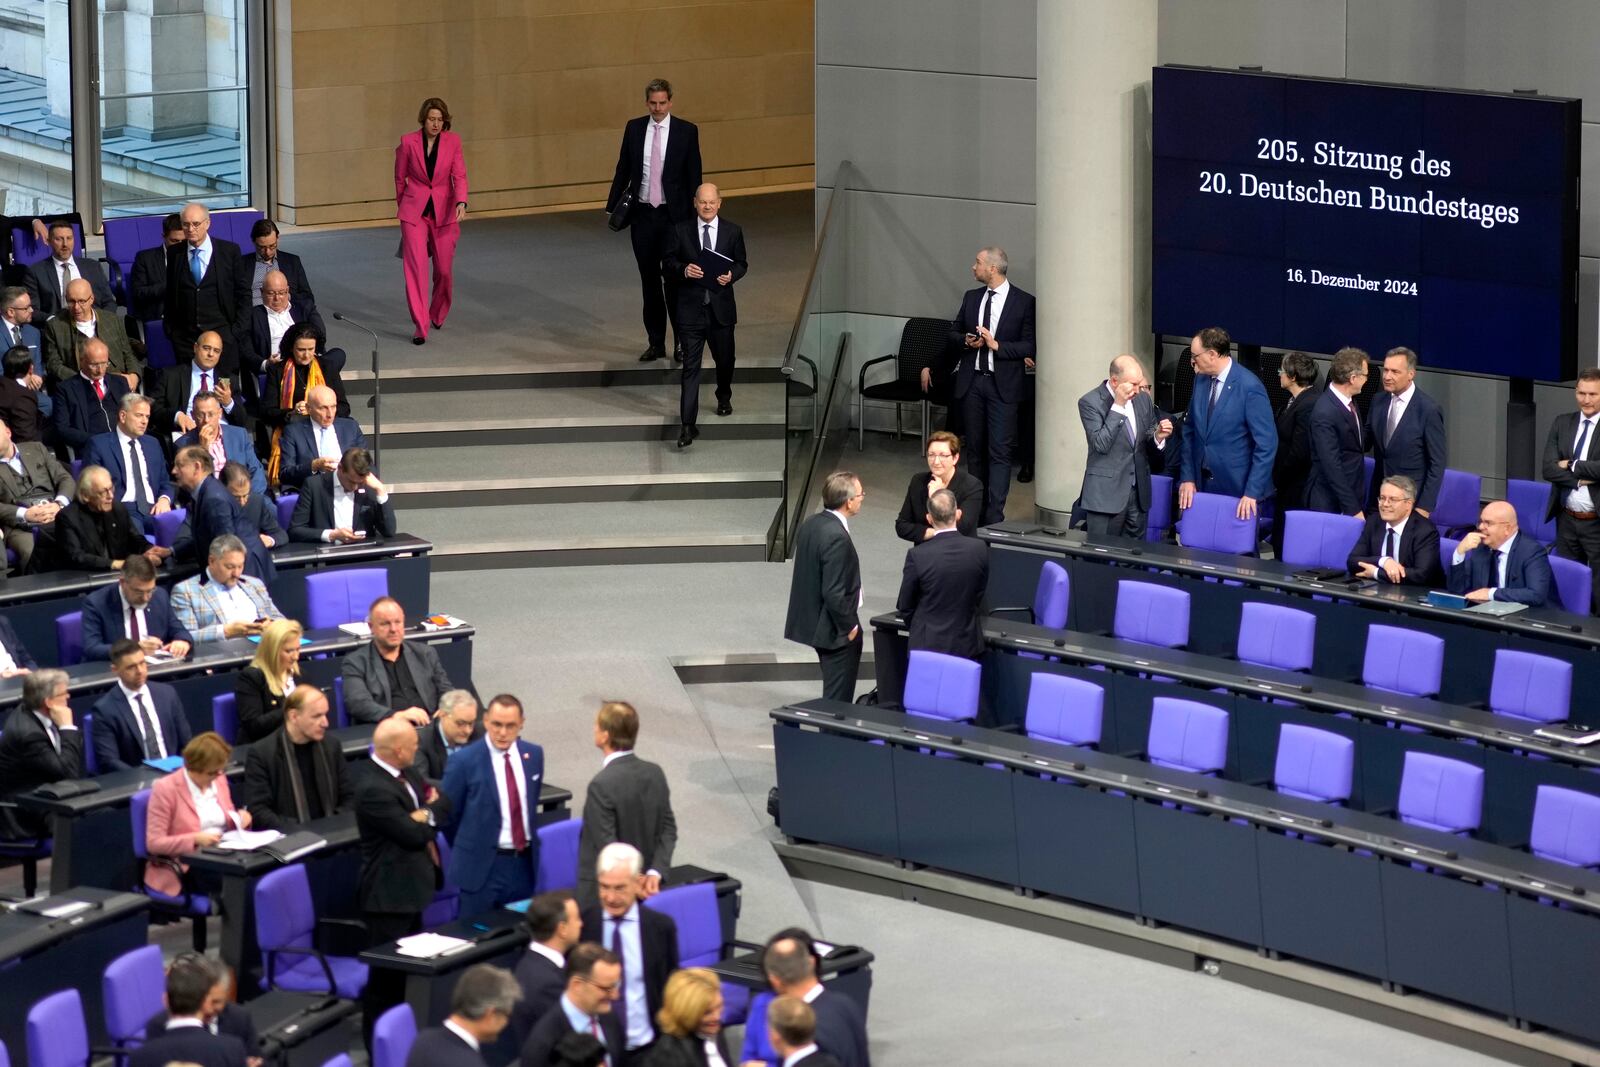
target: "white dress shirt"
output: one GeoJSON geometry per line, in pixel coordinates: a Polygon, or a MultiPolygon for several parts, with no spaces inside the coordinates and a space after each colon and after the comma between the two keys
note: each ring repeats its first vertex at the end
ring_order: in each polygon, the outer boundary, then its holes
{"type": "MultiPolygon", "coordinates": [[[[1497,549],[1490,550],[1499,553],[1495,588],[1500,589],[1505,588],[1507,568],[1510,554],[1518,533],[1514,533],[1497,549]]],[[[1464,561],[1465,556],[1458,544],[1452,558],[1453,565],[1458,565],[1464,561]]],[[[1482,542],[1483,547],[1489,547],[1486,542],[1482,542]]]]}
{"type": "Polygon", "coordinates": [[[93,315],[89,319],[82,321],[74,320],[74,327],[86,338],[93,338],[97,336],[97,317],[93,315]]]}
{"type": "MultiPolygon", "coordinates": [[[[203,277],[211,262],[213,246],[209,233],[198,247],[199,251],[200,271],[203,277]]],[[[192,270],[192,252],[196,246],[186,243],[183,259],[185,270],[192,270]]]]}
{"type": "Polygon", "coordinates": [[[716,242],[719,230],[719,217],[715,217],[708,222],[696,216],[695,223],[697,245],[702,248],[708,248],[715,249],[716,242]],[[709,241],[706,240],[706,227],[710,227],[709,241]]]}
{"type": "Polygon", "coordinates": [[[728,1067],[727,1063],[722,1057],[716,1041],[711,1038],[705,1038],[701,1041],[707,1067],[728,1067]]]}
{"type": "Polygon", "coordinates": [[[565,957],[560,953],[546,945],[536,941],[530,941],[528,948],[530,952],[537,954],[548,960],[559,968],[565,968],[565,957]]]}
{"type": "MultiPolygon", "coordinates": [[[[333,488],[333,528],[322,531],[321,539],[331,544],[333,529],[346,529],[355,530],[355,512],[356,494],[347,492],[335,476],[333,488]]],[[[374,498],[380,506],[388,502],[389,496],[387,492],[374,498]]]]}
{"type": "Polygon", "coordinates": [[[56,753],[60,754],[60,733],[68,731],[75,731],[79,728],[72,723],[58,727],[48,715],[35,711],[34,715],[50,738],[56,753]]]}
{"type": "Polygon", "coordinates": [[[525,840],[530,843],[534,840],[534,830],[527,815],[531,806],[528,794],[529,784],[521,766],[522,761],[521,752],[515,743],[505,753],[495,747],[489,737],[485,736],[483,742],[489,749],[497,795],[500,817],[500,829],[497,847],[501,849],[510,849],[514,847],[509,799],[506,787],[506,763],[510,762],[517,781],[523,808],[521,815],[524,823],[525,840]]]}
{"type": "MultiPolygon", "coordinates": [[[[1409,516],[1395,524],[1386,524],[1385,538],[1388,531],[1392,529],[1394,536],[1395,553],[1399,552],[1404,530],[1409,520],[1409,516]]],[[[1385,560],[1396,557],[1385,556],[1380,556],[1379,563],[1380,568],[1385,560]]],[[[1380,541],[1380,553],[1384,545],[1380,541]]]]}
{"type": "Polygon", "coordinates": [[[447,1018],[442,1025],[460,1038],[475,1051],[479,1051],[480,1045],[476,1037],[457,1024],[452,1020],[447,1018]]]}
{"type": "Polygon", "coordinates": [[[333,460],[337,463],[342,457],[342,450],[339,444],[335,423],[331,423],[325,427],[313,419],[309,422],[317,448],[318,457],[333,460]]]}
{"type": "Polygon", "coordinates": [[[133,503],[137,496],[137,489],[131,476],[132,472],[128,467],[129,445],[137,450],[140,474],[146,500],[152,503],[157,502],[157,497],[149,480],[149,459],[135,439],[126,435],[119,427],[115,432],[118,452],[124,464],[125,482],[124,492],[120,500],[124,503],[133,503]]]}
{"type": "MultiPolygon", "coordinates": [[[[1594,453],[1594,440],[1596,433],[1600,433],[1600,414],[1584,418],[1581,413],[1574,433],[1573,444],[1574,451],[1569,466],[1573,463],[1586,460],[1594,453]],[[1579,437],[1585,438],[1581,455],[1576,449],[1579,437]],[[1588,434],[1584,434],[1585,425],[1588,425],[1588,434]]],[[[1564,505],[1566,510],[1574,512],[1591,513],[1595,511],[1594,499],[1589,486],[1579,486],[1568,494],[1564,505]]]]}
{"type": "MultiPolygon", "coordinates": [[[[63,269],[66,269],[72,281],[82,279],[82,274],[75,261],[75,256],[70,256],[64,261],[52,255],[51,260],[51,269],[55,279],[59,282],[63,269]]],[[[63,285],[62,297],[65,301],[65,289],[63,285]]]]}
{"type": "Polygon", "coordinates": [[[1390,406],[1386,418],[1386,425],[1378,430],[1387,437],[1389,425],[1397,425],[1399,420],[1403,418],[1404,412],[1415,394],[1416,388],[1414,383],[1398,394],[1391,394],[1389,402],[1390,406]]]}
{"type": "MultiPolygon", "coordinates": [[[[188,395],[191,399],[191,407],[193,397],[202,391],[201,382],[202,373],[206,374],[208,390],[215,392],[219,379],[226,376],[220,375],[216,367],[206,369],[202,368],[196,363],[191,362],[190,386],[188,395]]],[[[235,401],[231,401],[224,409],[224,413],[230,413],[233,409],[235,401]]]]}
{"type": "Polygon", "coordinates": [[[131,690],[119,681],[118,687],[128,705],[142,742],[149,740],[145,728],[146,712],[155,732],[155,746],[159,757],[164,758],[169,755],[160,725],[159,717],[147,686],[142,687],[137,690],[131,690]],[[139,703],[141,697],[143,701],[143,708],[139,703]]]}
{"type": "Polygon", "coordinates": [[[651,1023],[645,987],[639,904],[635,902],[620,920],[602,912],[602,944],[609,950],[613,943],[613,927],[620,921],[620,937],[623,961],[624,983],[621,1011],[628,1049],[634,1049],[647,1044],[654,1039],[655,1033],[651,1023]]]}
{"type": "Polygon", "coordinates": [[[132,640],[135,636],[129,631],[128,622],[129,611],[136,613],[140,629],[139,638],[151,636],[148,625],[148,616],[144,607],[134,608],[127,600],[125,594],[121,592],[119,587],[119,598],[121,605],[121,620],[120,625],[124,632],[124,636],[132,640]]]}
{"type": "MultiPolygon", "coordinates": [[[[990,301],[989,323],[988,328],[992,333],[997,329],[1010,288],[1008,279],[991,290],[993,294],[992,298],[985,294],[980,294],[976,312],[974,332],[983,324],[984,301],[990,301]]],[[[976,351],[979,358],[987,361],[976,363],[974,367],[994,371],[994,352],[985,343],[976,351]]]]}
{"type": "Polygon", "coordinates": [[[422,806],[418,797],[410,782],[406,780],[400,769],[391,765],[382,759],[375,752],[370,755],[371,761],[402,784],[411,799],[414,809],[422,806]]]}
{"type": "Polygon", "coordinates": [[[0,672],[9,671],[18,669],[18,665],[13,658],[2,642],[0,642],[0,672]]]}
{"type": "Polygon", "coordinates": [[[184,778],[199,819],[200,831],[215,831],[222,832],[232,828],[227,815],[221,804],[215,779],[205,790],[200,789],[190,775],[185,770],[184,778]]]}
{"type": "Polygon", "coordinates": [[[269,332],[270,349],[267,355],[269,361],[272,354],[280,351],[281,340],[290,327],[295,324],[290,308],[286,307],[281,313],[267,309],[267,320],[269,332]]]}
{"type": "MultiPolygon", "coordinates": [[[[664,165],[670,133],[670,114],[657,123],[652,119],[647,120],[642,156],[642,165],[639,189],[636,198],[636,202],[648,204],[648,198],[653,139],[658,136],[664,165]]],[[[663,181],[663,197],[665,193],[663,181]]]]}

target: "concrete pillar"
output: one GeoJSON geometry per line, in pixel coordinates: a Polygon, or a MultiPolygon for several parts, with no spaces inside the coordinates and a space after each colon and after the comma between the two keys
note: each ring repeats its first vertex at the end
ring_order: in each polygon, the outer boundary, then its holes
{"type": "Polygon", "coordinates": [[[1079,493],[1087,448],[1076,409],[1076,399],[1103,378],[1111,358],[1124,351],[1139,355],[1153,374],[1153,339],[1150,328],[1150,73],[1157,60],[1157,0],[1042,0],[1037,12],[1037,213],[1038,334],[1036,494],[1041,518],[1062,523],[1079,493]]]}

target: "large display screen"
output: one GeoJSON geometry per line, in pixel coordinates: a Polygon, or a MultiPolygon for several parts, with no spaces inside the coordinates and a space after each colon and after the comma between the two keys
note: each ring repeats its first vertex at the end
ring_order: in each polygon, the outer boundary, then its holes
{"type": "Polygon", "coordinates": [[[1428,368],[1559,381],[1575,376],[1580,101],[1547,97],[1477,93],[1170,66],[1153,71],[1153,328],[1158,334],[1185,335],[1220,325],[1242,343],[1328,353],[1352,344],[1379,358],[1391,346],[1410,346],[1428,368]]]}

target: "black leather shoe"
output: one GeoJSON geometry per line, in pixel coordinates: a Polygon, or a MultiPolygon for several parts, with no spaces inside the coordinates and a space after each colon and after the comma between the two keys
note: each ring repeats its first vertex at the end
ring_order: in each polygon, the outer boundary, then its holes
{"type": "Polygon", "coordinates": [[[644,351],[637,359],[641,362],[649,362],[665,358],[665,351],[661,347],[653,346],[644,351]]]}
{"type": "Polygon", "coordinates": [[[444,324],[436,322],[431,324],[431,328],[436,331],[442,330],[444,324]]]}
{"type": "Polygon", "coordinates": [[[732,414],[732,410],[731,403],[724,401],[718,403],[715,409],[715,415],[720,416],[727,416],[732,414]]]}
{"type": "Polygon", "coordinates": [[[698,434],[694,427],[684,426],[681,431],[677,441],[677,448],[684,449],[692,445],[694,439],[698,434]]]}
{"type": "Polygon", "coordinates": [[[1030,465],[1029,467],[1023,467],[1019,472],[1017,479],[1019,483],[1031,483],[1034,479],[1034,473],[1033,469],[1030,465]]]}
{"type": "Polygon", "coordinates": [[[412,343],[419,346],[425,344],[426,342],[425,338],[419,335],[412,337],[412,343]]]}
{"type": "Polygon", "coordinates": [[[673,352],[673,362],[679,364],[683,363],[683,353],[681,345],[675,344],[673,352]]]}
{"type": "Polygon", "coordinates": [[[701,435],[701,432],[697,425],[689,427],[689,429],[694,439],[698,439],[701,435]]]}

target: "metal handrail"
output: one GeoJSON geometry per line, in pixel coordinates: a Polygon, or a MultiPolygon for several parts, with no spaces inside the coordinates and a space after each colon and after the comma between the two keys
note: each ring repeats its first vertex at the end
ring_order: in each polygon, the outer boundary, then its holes
{"type": "Polygon", "coordinates": [[[817,270],[823,254],[826,249],[835,207],[840,198],[839,193],[845,190],[841,183],[850,174],[854,174],[855,168],[850,160],[842,160],[836,168],[830,194],[809,266],[796,315],[786,347],[781,373],[786,379],[794,374],[794,365],[801,335],[808,317],[807,311],[816,282],[817,270]]]}

